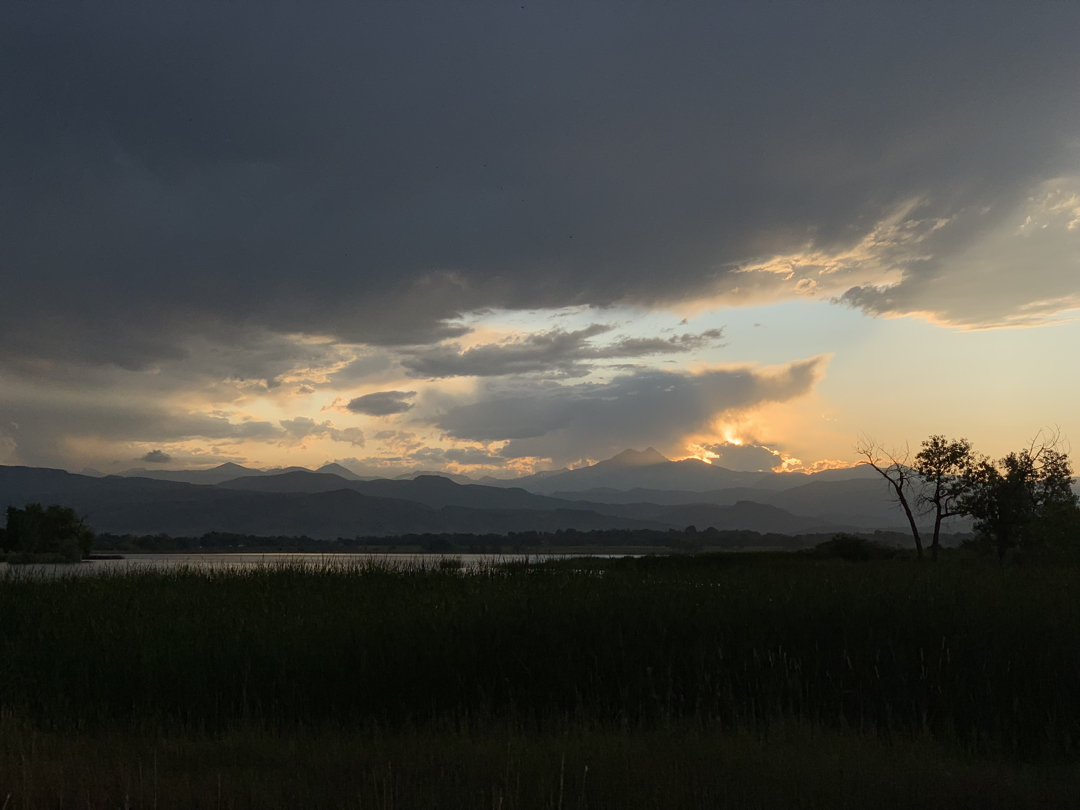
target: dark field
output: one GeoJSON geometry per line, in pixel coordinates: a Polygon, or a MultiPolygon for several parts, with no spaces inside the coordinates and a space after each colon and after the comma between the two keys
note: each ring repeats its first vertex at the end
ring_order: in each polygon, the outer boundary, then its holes
{"type": "Polygon", "coordinates": [[[1076,807],[1080,802],[1080,571],[1063,567],[1004,567],[958,553],[935,566],[902,558],[856,563],[788,555],[714,555],[521,565],[467,573],[452,569],[393,571],[378,566],[268,569],[222,573],[177,572],[46,580],[9,575],[0,585],[0,805],[10,792],[10,807],[208,806],[497,807],[933,806],[1076,807]]]}

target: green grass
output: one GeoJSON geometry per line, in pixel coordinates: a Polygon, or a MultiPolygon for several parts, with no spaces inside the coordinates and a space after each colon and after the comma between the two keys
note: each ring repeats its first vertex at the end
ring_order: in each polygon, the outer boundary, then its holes
{"type": "Polygon", "coordinates": [[[769,796],[759,806],[816,806],[783,793],[797,785],[825,792],[819,806],[838,806],[837,785],[895,796],[900,784],[942,807],[986,780],[1004,790],[1001,806],[1019,806],[1045,788],[1053,806],[1076,805],[1080,740],[1080,571],[1048,567],[1002,568],[958,557],[934,567],[899,558],[855,564],[790,555],[724,555],[519,564],[469,573],[449,566],[399,571],[376,565],[170,571],[48,580],[15,574],[0,580],[0,712],[5,713],[0,784],[18,782],[23,760],[29,769],[20,796],[45,788],[60,770],[71,785],[92,782],[109,796],[157,751],[158,778],[192,779],[192,795],[204,796],[220,772],[232,806],[259,806],[257,790],[277,791],[265,806],[288,806],[306,790],[338,797],[311,806],[346,805],[343,773],[356,773],[360,790],[374,791],[384,764],[398,774],[413,806],[496,806],[496,788],[507,806],[548,807],[556,764],[577,779],[590,767],[589,806],[708,806],[708,797],[769,796]],[[519,751],[514,792],[491,774],[503,748],[519,751]],[[421,796],[426,785],[453,784],[461,798],[435,805],[421,796]]]}

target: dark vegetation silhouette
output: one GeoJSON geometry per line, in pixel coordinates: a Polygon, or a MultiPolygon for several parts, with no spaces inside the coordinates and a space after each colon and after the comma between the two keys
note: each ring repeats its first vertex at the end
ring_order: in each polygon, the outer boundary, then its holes
{"type": "Polygon", "coordinates": [[[1059,437],[1054,434],[1047,438],[1038,437],[1026,448],[995,461],[984,457],[975,461],[964,477],[964,489],[961,500],[963,510],[974,518],[978,542],[984,546],[992,544],[1001,561],[1011,549],[1037,555],[1075,553],[1075,535],[1080,529],[1080,510],[1076,493],[1071,488],[1072,470],[1068,455],[1061,447],[1059,437]]]}
{"type": "MultiPolygon", "coordinates": [[[[460,806],[556,807],[560,783],[577,807],[709,806],[757,750],[776,767],[755,771],[738,806],[800,806],[798,790],[826,797],[838,778],[848,794],[826,806],[884,806],[850,788],[884,769],[893,792],[935,785],[929,806],[1075,807],[1075,765],[1080,758],[1080,567],[1044,564],[1002,567],[960,550],[943,552],[938,566],[919,566],[911,552],[888,555],[862,539],[840,536],[815,553],[697,554],[613,559],[574,559],[500,566],[275,565],[251,569],[186,569],[53,579],[18,575],[0,578],[0,775],[16,807],[53,807],[61,790],[92,806],[124,806],[125,795],[142,795],[127,806],[155,806],[151,775],[173,773],[173,789],[192,806],[289,807],[269,794],[315,761],[337,763],[297,806],[391,806],[460,806]],[[970,803],[955,793],[971,768],[1011,800],[970,803]],[[845,772],[791,773],[800,762],[844,761],[845,772]],[[1043,785],[1037,789],[994,775],[1015,772],[1020,764],[1043,785]],[[786,799],[760,800],[776,782],[792,786],[786,799]],[[648,802],[617,787],[627,779],[648,802]],[[491,800],[494,786],[514,803],[491,800]],[[932,781],[947,768],[948,785],[932,781]],[[369,749],[382,770],[373,776],[369,749]],[[487,773],[486,788],[469,777],[487,773]]],[[[160,806],[185,806],[162,787],[160,806]]]]}
{"type": "Polygon", "coordinates": [[[38,503],[29,503],[24,508],[8,507],[6,511],[6,525],[0,532],[0,549],[10,562],[76,562],[90,553],[94,540],[94,533],[77,514],[73,509],[58,505],[43,506],[38,503]]]}
{"type": "Polygon", "coordinates": [[[915,473],[910,464],[910,452],[906,447],[901,451],[889,450],[869,437],[861,437],[855,447],[856,452],[864,458],[864,462],[878,472],[891,488],[908,521],[919,560],[923,558],[923,543],[913,509],[911,494],[915,473]]]}
{"type": "Polygon", "coordinates": [[[899,551],[894,547],[862,536],[843,533],[839,533],[829,540],[815,546],[810,552],[814,557],[843,559],[852,562],[863,562],[871,560],[890,559],[896,556],[899,551]]]}
{"type": "Polygon", "coordinates": [[[1080,518],[1067,455],[1055,438],[995,461],[976,455],[968,442],[933,435],[914,456],[867,443],[868,461],[894,489],[907,515],[934,517],[927,566],[920,536],[878,531],[787,535],[687,527],[354,536],[325,539],[212,532],[195,536],[91,534],[73,510],[34,504],[10,511],[0,544],[9,553],[55,554],[57,549],[140,551],[429,552],[394,565],[376,555],[243,567],[197,565],[55,578],[16,568],[0,577],[0,785],[11,785],[12,807],[57,807],[56,796],[78,796],[90,806],[373,806],[506,807],[805,806],[807,794],[835,807],[906,805],[916,787],[923,807],[1074,807],[1080,734],[1080,518]],[[454,554],[509,552],[528,556],[508,563],[479,565],[454,554]],[[643,556],[544,558],[582,548],[643,556]],[[975,533],[947,535],[948,518],[971,516],[975,533]]]}
{"type": "Polygon", "coordinates": [[[952,440],[936,434],[923,441],[913,460],[906,446],[902,451],[888,450],[870,437],[861,437],[855,449],[891,486],[898,503],[908,518],[918,558],[923,558],[923,543],[915,517],[916,513],[934,516],[931,559],[938,560],[942,523],[947,517],[964,516],[972,518],[976,536],[967,542],[971,547],[985,551],[995,548],[1001,562],[1014,549],[1030,555],[1068,556],[1077,554],[1080,541],[1080,501],[1072,488],[1073,470],[1059,432],[1039,433],[1026,448],[997,460],[976,453],[967,439],[952,440]]]}
{"type": "Polygon", "coordinates": [[[941,528],[943,519],[966,514],[965,499],[973,461],[973,449],[967,439],[949,440],[940,435],[934,435],[922,442],[921,448],[915,457],[914,471],[922,485],[917,497],[917,502],[922,511],[933,515],[934,521],[931,548],[931,557],[935,562],[939,557],[941,528]]]}

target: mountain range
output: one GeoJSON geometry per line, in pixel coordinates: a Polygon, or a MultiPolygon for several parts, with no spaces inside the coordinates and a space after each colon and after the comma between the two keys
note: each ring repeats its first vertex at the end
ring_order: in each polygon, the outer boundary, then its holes
{"type": "Polygon", "coordinates": [[[872,470],[856,468],[815,473],[752,473],[730,470],[697,460],[671,461],[650,447],[644,451],[628,451],[588,467],[506,480],[414,473],[396,478],[362,478],[339,464],[329,464],[314,471],[298,467],[257,470],[230,463],[206,470],[157,471],[129,470],[120,475],[97,477],[41,468],[0,467],[0,506],[21,506],[27,502],[58,503],[75,508],[97,532],[194,536],[213,531],[260,535],[302,535],[321,539],[431,532],[494,533],[610,528],[682,529],[689,525],[791,534],[846,530],[903,528],[905,521],[892,500],[887,484],[872,470]]]}

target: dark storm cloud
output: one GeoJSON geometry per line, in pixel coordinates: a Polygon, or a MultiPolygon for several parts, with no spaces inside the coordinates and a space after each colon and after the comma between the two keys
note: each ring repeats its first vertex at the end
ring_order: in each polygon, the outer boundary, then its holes
{"type": "Polygon", "coordinates": [[[531,334],[502,343],[478,345],[464,351],[457,344],[444,345],[408,354],[400,362],[412,376],[434,378],[465,376],[484,377],[543,372],[570,377],[588,375],[594,366],[587,361],[666,354],[680,354],[713,345],[722,337],[722,329],[711,329],[698,334],[673,335],[667,338],[625,338],[600,346],[590,342],[592,338],[610,332],[613,327],[595,323],[581,330],[569,331],[558,329],[531,334]]]}
{"type": "Polygon", "coordinates": [[[138,459],[144,462],[151,463],[169,463],[173,461],[173,457],[167,453],[159,449],[147,453],[138,459]]]}
{"type": "MultiPolygon", "coordinates": [[[[894,6],[740,5],[505,6],[440,4],[321,4],[301,9],[240,3],[114,5],[8,4],[0,13],[0,97],[6,117],[0,163],[0,265],[8,306],[0,323],[0,353],[32,360],[63,358],[140,369],[183,356],[184,336],[225,325],[389,345],[427,344],[463,333],[454,317],[485,307],[529,308],[679,300],[731,287],[733,265],[806,247],[833,252],[858,241],[890,207],[918,196],[928,219],[987,209],[974,226],[953,228],[935,260],[902,267],[911,276],[941,274],[941,255],[962,250],[1016,207],[1034,184],[1077,169],[1079,8],[1068,4],[894,6]]],[[[906,306],[927,310],[929,292],[906,306]]]]}
{"type": "Polygon", "coordinates": [[[507,458],[534,457],[550,458],[558,464],[587,457],[604,458],[629,446],[678,445],[686,435],[707,429],[712,420],[722,412],[749,408],[767,402],[787,401],[808,392],[824,370],[825,358],[814,358],[786,365],[779,370],[731,369],[709,371],[694,375],[651,370],[619,376],[605,384],[556,385],[547,383],[519,383],[506,390],[493,390],[482,400],[451,409],[437,419],[436,426],[454,439],[474,441],[508,441],[501,454],[507,458]]]}
{"type": "Polygon", "coordinates": [[[354,398],[347,403],[346,409],[354,413],[375,416],[385,416],[403,413],[409,411],[414,405],[408,401],[416,396],[416,391],[386,391],[378,392],[354,398]]]}
{"type": "Polygon", "coordinates": [[[39,341],[30,333],[19,337],[27,351],[17,355],[0,355],[0,375],[9,376],[12,381],[29,381],[41,386],[58,387],[74,391],[126,389],[133,397],[198,392],[223,400],[234,399],[237,390],[270,391],[279,388],[284,377],[301,378],[313,370],[334,368],[352,357],[352,348],[325,343],[312,343],[265,330],[226,325],[191,324],[191,333],[177,337],[176,352],[167,359],[144,354],[130,364],[105,364],[80,362],[76,354],[84,348],[58,323],[39,341]],[[50,346],[57,349],[47,361],[43,356],[51,353],[50,346]]]}

